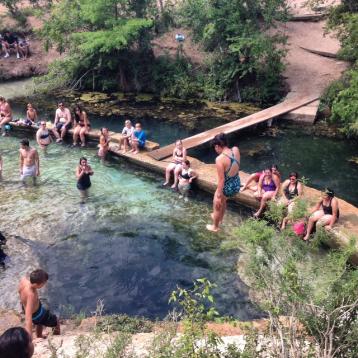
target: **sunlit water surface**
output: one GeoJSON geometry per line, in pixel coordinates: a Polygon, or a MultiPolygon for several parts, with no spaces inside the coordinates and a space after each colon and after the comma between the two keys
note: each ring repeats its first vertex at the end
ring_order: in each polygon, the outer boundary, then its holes
{"type": "Polygon", "coordinates": [[[37,267],[45,268],[50,274],[48,288],[42,295],[58,313],[65,315],[68,310],[91,312],[100,298],[104,301],[106,312],[117,312],[154,317],[164,317],[171,308],[168,304],[169,293],[178,285],[189,287],[195,278],[206,277],[218,284],[215,294],[220,312],[245,319],[258,316],[247,296],[247,289],[236,273],[237,253],[227,253],[220,249],[222,242],[233,237],[232,229],[238,225],[245,214],[240,208],[228,212],[223,232],[217,236],[206,232],[205,228],[210,212],[210,198],[199,195],[187,203],[177,198],[179,194],[160,188],[162,179],[114,160],[104,164],[96,158],[94,149],[71,149],[64,145],[51,145],[46,155],[40,151],[41,173],[37,186],[22,186],[19,181],[18,138],[9,137],[0,139],[0,150],[4,160],[3,180],[0,184],[1,222],[1,231],[8,235],[6,270],[0,269],[0,308],[18,308],[17,284],[21,276],[37,267]],[[87,157],[95,172],[88,202],[82,205],[76,187],[75,168],[82,155],[87,157]]]}

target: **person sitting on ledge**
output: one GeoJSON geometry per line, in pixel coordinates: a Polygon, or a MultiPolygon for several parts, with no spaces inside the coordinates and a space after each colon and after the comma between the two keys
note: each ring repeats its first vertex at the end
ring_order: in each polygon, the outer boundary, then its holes
{"type": "Polygon", "coordinates": [[[136,123],[134,132],[133,133],[131,141],[132,143],[132,148],[131,152],[134,152],[134,154],[138,154],[139,153],[139,149],[144,149],[146,141],[146,135],[142,127],[140,122],[136,123]]]}
{"type": "Polygon", "coordinates": [[[258,211],[254,213],[254,217],[259,218],[262,212],[266,207],[267,201],[276,200],[276,197],[280,188],[280,180],[278,176],[274,175],[271,168],[266,168],[263,175],[260,178],[258,185],[258,190],[253,194],[260,202],[260,206],[258,211]]]}
{"type": "Polygon", "coordinates": [[[13,327],[6,330],[0,337],[0,357],[5,358],[31,358],[34,353],[34,346],[31,338],[28,332],[24,328],[20,327],[13,327]]]}
{"type": "Polygon", "coordinates": [[[12,121],[12,112],[11,107],[7,100],[2,96],[0,96],[0,125],[2,133],[2,136],[6,136],[6,134],[5,125],[12,121]]]}
{"type": "MultiPolygon", "coordinates": [[[[240,191],[244,191],[248,189],[255,191],[257,191],[257,186],[261,176],[264,175],[264,170],[260,171],[262,172],[257,172],[250,175],[248,180],[247,181],[243,186],[240,191]],[[252,185],[253,182],[255,182],[256,183],[252,185]]],[[[274,164],[273,163],[271,167],[272,171],[272,174],[276,176],[280,179],[281,176],[278,170],[278,166],[274,164]]]]}
{"type": "Polygon", "coordinates": [[[41,149],[45,150],[52,140],[50,135],[50,131],[47,128],[46,123],[45,121],[41,121],[40,126],[41,127],[37,130],[36,137],[37,142],[41,149]]]}
{"type": "Polygon", "coordinates": [[[31,103],[28,103],[27,106],[26,118],[25,123],[27,125],[33,125],[37,119],[37,112],[35,108],[33,107],[31,103]]]}
{"type": "MultiPolygon", "coordinates": [[[[280,204],[287,206],[287,211],[289,215],[294,207],[296,199],[302,195],[303,191],[302,184],[298,180],[298,172],[291,172],[289,175],[289,179],[286,179],[282,185],[282,189],[283,195],[280,199],[280,204]]],[[[287,215],[283,220],[281,227],[282,230],[285,229],[288,219],[287,215]]]]}
{"type": "Polygon", "coordinates": [[[77,146],[78,144],[78,137],[80,137],[81,143],[81,147],[85,147],[86,143],[85,135],[89,133],[91,126],[86,112],[78,105],[76,105],[74,109],[74,117],[76,124],[73,131],[73,146],[77,146]]]}
{"type": "Polygon", "coordinates": [[[132,135],[133,137],[134,128],[130,120],[126,120],[125,123],[125,125],[122,131],[122,136],[119,141],[119,148],[120,150],[123,149],[123,153],[127,152],[127,151],[131,145],[132,135]]]}
{"type": "Polygon", "coordinates": [[[197,177],[196,173],[190,168],[190,161],[185,159],[181,165],[181,171],[180,171],[178,176],[179,181],[178,188],[180,194],[179,199],[184,198],[184,201],[188,201],[188,198],[189,192],[191,188],[191,184],[197,177]]]}
{"type": "Polygon", "coordinates": [[[306,234],[303,240],[307,241],[313,229],[316,222],[318,226],[325,227],[330,230],[339,218],[339,214],[340,216],[338,201],[335,197],[334,191],[330,188],[326,188],[322,194],[322,198],[318,202],[312,211],[312,215],[309,217],[306,234]]]}
{"type": "Polygon", "coordinates": [[[98,146],[99,148],[98,155],[101,159],[105,159],[109,149],[109,140],[110,142],[109,132],[107,128],[103,127],[102,129],[101,127],[101,133],[98,146]]]}
{"type": "Polygon", "coordinates": [[[174,172],[174,184],[170,187],[174,189],[177,187],[178,181],[178,176],[182,169],[184,163],[186,159],[186,150],[183,146],[182,142],[179,138],[175,143],[175,147],[173,151],[172,160],[172,161],[167,167],[165,173],[165,181],[162,186],[167,186],[169,183],[171,172],[174,172]]]}
{"type": "Polygon", "coordinates": [[[63,141],[68,129],[71,129],[70,128],[72,124],[72,119],[70,110],[64,106],[64,104],[62,101],[58,103],[58,107],[55,113],[55,116],[53,132],[57,138],[56,142],[60,142],[63,141]]]}
{"type": "Polygon", "coordinates": [[[60,326],[59,321],[56,315],[52,314],[49,310],[45,309],[40,300],[38,294],[38,290],[45,286],[48,280],[48,273],[41,269],[32,271],[29,278],[23,277],[20,281],[18,290],[21,304],[25,314],[25,327],[32,340],[32,331],[33,323],[36,327],[36,332],[37,338],[44,338],[43,333],[43,326],[53,328],[53,334],[60,335],[60,326]]]}

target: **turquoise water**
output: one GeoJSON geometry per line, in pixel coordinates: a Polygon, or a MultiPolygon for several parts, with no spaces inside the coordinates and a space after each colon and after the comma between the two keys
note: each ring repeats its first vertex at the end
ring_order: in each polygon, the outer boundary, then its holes
{"type": "Polygon", "coordinates": [[[240,207],[228,212],[223,232],[217,236],[206,232],[205,225],[209,220],[211,197],[197,195],[188,204],[178,199],[179,194],[160,188],[162,178],[132,167],[118,160],[112,160],[103,164],[96,158],[94,149],[70,149],[64,145],[51,145],[46,156],[40,151],[41,173],[37,186],[23,187],[19,181],[18,156],[18,137],[0,138],[0,151],[4,159],[3,180],[0,184],[0,196],[2,219],[1,231],[8,235],[6,270],[0,270],[0,307],[13,308],[18,307],[16,286],[21,276],[37,267],[47,269],[50,275],[48,289],[44,291],[43,296],[57,312],[63,314],[69,310],[90,312],[95,309],[97,300],[103,299],[107,313],[117,312],[163,318],[171,308],[168,304],[168,297],[177,284],[188,288],[194,278],[207,277],[219,285],[215,294],[220,312],[244,319],[258,317],[248,298],[247,288],[236,274],[237,253],[223,253],[220,248],[223,241],[232,236],[232,228],[238,225],[246,214],[240,207]],[[95,172],[88,202],[81,205],[79,194],[76,188],[75,169],[79,159],[84,154],[95,172]]]}

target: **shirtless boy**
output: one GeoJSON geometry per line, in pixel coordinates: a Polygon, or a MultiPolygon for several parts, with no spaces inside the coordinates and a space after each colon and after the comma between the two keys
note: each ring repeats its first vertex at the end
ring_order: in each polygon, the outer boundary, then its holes
{"type": "Polygon", "coordinates": [[[43,338],[42,332],[44,327],[53,327],[53,334],[60,335],[60,326],[58,318],[48,310],[43,307],[39,299],[37,290],[42,288],[48,282],[48,273],[41,269],[37,269],[31,273],[29,278],[25,277],[22,278],[19,285],[18,290],[22,307],[25,313],[25,328],[32,338],[32,333],[33,323],[36,327],[36,332],[37,338],[43,338]]]}
{"type": "Polygon", "coordinates": [[[2,134],[2,136],[6,136],[5,125],[8,123],[12,120],[12,112],[11,108],[9,104],[3,96],[0,96],[0,123],[2,134]]]}
{"type": "Polygon", "coordinates": [[[36,181],[36,177],[40,175],[39,164],[40,166],[39,160],[39,156],[37,150],[29,146],[29,139],[25,138],[20,141],[20,170],[21,180],[24,182],[27,177],[32,177],[35,185],[36,181]]]}

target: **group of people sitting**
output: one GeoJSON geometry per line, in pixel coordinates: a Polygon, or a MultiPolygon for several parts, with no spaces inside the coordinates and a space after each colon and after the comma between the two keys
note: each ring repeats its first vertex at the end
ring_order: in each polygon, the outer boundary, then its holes
{"type": "Polygon", "coordinates": [[[194,171],[190,166],[190,162],[187,158],[187,152],[183,145],[182,141],[179,138],[175,143],[175,147],[173,150],[172,157],[166,169],[165,174],[165,183],[164,181],[163,186],[169,185],[171,174],[173,174],[174,180],[173,185],[172,183],[171,188],[180,192],[180,198],[184,198],[184,201],[188,201],[188,197],[191,187],[192,182],[197,178],[197,174],[194,171]]]}
{"type": "MultiPolygon", "coordinates": [[[[223,132],[214,137],[211,144],[218,155],[216,159],[216,165],[218,176],[218,185],[214,195],[213,204],[213,210],[211,217],[213,221],[213,225],[206,225],[209,231],[217,232],[225,214],[227,199],[239,193],[251,189],[255,197],[259,202],[259,208],[254,214],[254,218],[259,218],[266,208],[269,201],[277,201],[287,207],[287,215],[282,221],[281,229],[284,229],[289,221],[290,215],[298,198],[303,195],[303,185],[299,180],[299,176],[297,172],[291,172],[288,178],[281,185],[281,175],[276,164],[250,176],[242,188],[239,175],[240,165],[240,153],[238,147],[229,148],[227,138],[223,132]],[[282,190],[282,195],[280,199],[279,198],[282,190]]],[[[326,188],[322,193],[321,197],[312,210],[307,223],[299,234],[306,242],[314,229],[316,223],[320,226],[325,226],[330,230],[339,218],[339,204],[332,189],[326,188]]]]}
{"type": "MultiPolygon", "coordinates": [[[[297,172],[291,172],[288,178],[281,185],[281,175],[276,164],[260,172],[251,175],[240,191],[250,189],[254,191],[254,195],[260,202],[259,209],[254,213],[254,217],[259,218],[266,207],[268,201],[276,200],[282,190],[282,195],[277,202],[287,207],[287,215],[282,221],[281,229],[285,229],[289,219],[289,215],[292,211],[298,198],[302,197],[303,193],[303,185],[299,180],[299,176],[297,172]]],[[[312,210],[312,215],[309,217],[307,226],[306,233],[303,237],[304,240],[308,240],[309,236],[314,228],[315,222],[320,226],[326,226],[330,230],[339,217],[339,212],[338,201],[334,196],[334,190],[327,188],[322,192],[322,197],[312,210]]]]}
{"type": "Polygon", "coordinates": [[[9,31],[5,31],[3,35],[2,34],[0,38],[1,44],[1,50],[4,54],[4,58],[8,58],[11,54],[11,50],[15,50],[17,59],[23,58],[22,59],[26,60],[30,54],[30,45],[28,41],[26,40],[24,36],[20,37],[13,33],[9,31]]]}
{"type": "MultiPolygon", "coordinates": [[[[52,142],[52,135],[58,143],[62,142],[67,134],[69,129],[73,128],[73,142],[72,146],[77,146],[86,147],[86,136],[91,132],[91,124],[87,113],[79,103],[75,105],[72,114],[69,108],[66,107],[63,102],[59,102],[55,114],[54,123],[48,122],[42,120],[37,124],[38,115],[36,110],[30,102],[27,106],[26,117],[22,122],[27,125],[39,127],[36,134],[36,140],[41,149],[46,149],[48,145],[52,142]]],[[[146,134],[139,121],[133,126],[130,120],[126,120],[119,143],[120,148],[123,153],[129,151],[136,154],[145,147],[146,141],[146,134]]],[[[102,127],[100,135],[98,157],[105,158],[108,152],[110,139],[108,128],[102,127]]],[[[7,101],[6,103],[10,111],[9,119],[6,123],[9,123],[12,119],[11,108],[7,101]]],[[[1,96],[0,98],[0,111],[1,109],[1,96]]],[[[7,133],[4,130],[3,134],[7,133]]]]}

